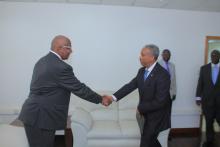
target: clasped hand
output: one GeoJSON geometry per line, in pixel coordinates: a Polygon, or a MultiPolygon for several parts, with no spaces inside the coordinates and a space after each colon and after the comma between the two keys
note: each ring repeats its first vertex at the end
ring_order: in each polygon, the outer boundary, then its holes
{"type": "Polygon", "coordinates": [[[102,105],[107,106],[108,106],[112,103],[113,99],[112,96],[104,95],[102,97],[102,105]]]}

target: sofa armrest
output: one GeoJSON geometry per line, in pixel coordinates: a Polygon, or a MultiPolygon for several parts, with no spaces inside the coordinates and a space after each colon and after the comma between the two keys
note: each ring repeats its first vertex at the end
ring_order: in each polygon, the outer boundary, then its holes
{"type": "Polygon", "coordinates": [[[159,133],[158,140],[160,143],[162,147],[168,147],[168,138],[170,130],[170,128],[168,129],[163,131],[159,133]]]}
{"type": "Polygon", "coordinates": [[[93,120],[91,114],[87,111],[81,108],[77,108],[73,111],[71,119],[73,124],[74,123],[78,124],[82,126],[88,131],[90,130],[93,124],[93,120]]]}

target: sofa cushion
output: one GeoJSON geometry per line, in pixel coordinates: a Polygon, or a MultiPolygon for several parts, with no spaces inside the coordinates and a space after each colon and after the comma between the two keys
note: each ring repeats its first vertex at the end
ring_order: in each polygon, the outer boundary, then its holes
{"type": "Polygon", "coordinates": [[[139,101],[138,94],[137,90],[128,95],[126,97],[119,101],[118,110],[119,108],[119,121],[122,120],[136,120],[136,113],[138,102],[139,101]]]}
{"type": "Polygon", "coordinates": [[[115,109],[109,108],[102,108],[100,109],[96,109],[98,110],[91,111],[91,115],[92,115],[94,121],[101,120],[106,121],[110,120],[113,121],[117,121],[118,119],[118,110],[116,107],[115,109]]]}
{"type": "Polygon", "coordinates": [[[82,108],[89,112],[93,111],[94,110],[102,108],[102,105],[100,104],[95,104],[87,101],[76,96],[72,94],[71,96],[69,108],[69,113],[73,113],[71,112],[75,111],[75,109],[79,107],[80,108],[82,108]]]}
{"type": "Polygon", "coordinates": [[[136,120],[136,109],[122,109],[118,112],[119,114],[118,113],[119,117],[119,121],[124,120],[134,120],[132,121],[136,120]]]}
{"type": "Polygon", "coordinates": [[[23,127],[18,127],[6,124],[1,124],[0,127],[0,136],[1,140],[0,143],[0,147],[27,147],[29,146],[28,143],[26,136],[25,131],[23,127]]]}
{"type": "Polygon", "coordinates": [[[137,90],[133,92],[128,95],[121,100],[119,102],[119,111],[125,109],[137,109],[137,107],[139,100],[139,96],[137,95],[139,95],[137,90]]]}
{"type": "Polygon", "coordinates": [[[86,147],[140,147],[140,139],[134,139],[128,138],[130,139],[123,138],[125,139],[89,139],[88,142],[88,146],[86,147]]]}
{"type": "MultiPolygon", "coordinates": [[[[72,94],[71,96],[69,108],[69,114],[71,114],[78,108],[82,108],[87,111],[92,115],[94,121],[95,120],[118,120],[118,104],[117,102],[113,102],[110,106],[106,107],[101,104],[95,104],[82,99],[72,94]]],[[[98,93],[102,94],[100,95],[106,94],[110,95],[114,92],[110,91],[99,91],[98,93]]]]}
{"type": "Polygon", "coordinates": [[[93,119],[89,112],[85,110],[82,108],[77,108],[72,114],[71,120],[73,120],[71,121],[82,125],[88,130],[90,130],[92,126],[93,122],[93,119]]]}
{"type": "Polygon", "coordinates": [[[121,130],[118,121],[94,121],[92,128],[88,133],[87,138],[90,139],[104,139],[102,138],[109,139],[114,139],[121,138],[122,136],[121,130]]]}
{"type": "Polygon", "coordinates": [[[122,138],[127,138],[140,139],[140,135],[141,137],[137,121],[135,120],[120,120],[119,123],[121,130],[122,134],[122,138]]]}

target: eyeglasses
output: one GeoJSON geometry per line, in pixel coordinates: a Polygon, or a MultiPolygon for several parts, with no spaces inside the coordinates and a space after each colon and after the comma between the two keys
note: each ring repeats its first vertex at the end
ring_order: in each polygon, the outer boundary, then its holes
{"type": "Polygon", "coordinates": [[[65,49],[63,48],[70,50],[72,50],[72,47],[70,46],[61,46],[62,49],[65,49]]]}

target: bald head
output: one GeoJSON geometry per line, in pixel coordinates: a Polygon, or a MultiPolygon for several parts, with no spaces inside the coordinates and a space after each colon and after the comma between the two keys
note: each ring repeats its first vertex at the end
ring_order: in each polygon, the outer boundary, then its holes
{"type": "Polygon", "coordinates": [[[63,45],[65,43],[69,42],[70,46],[71,44],[71,43],[69,39],[65,36],[61,35],[57,35],[59,36],[55,36],[52,41],[51,44],[51,50],[53,50],[53,51],[57,49],[55,48],[59,48],[58,47],[63,45]]]}
{"type": "Polygon", "coordinates": [[[71,43],[70,39],[65,36],[61,35],[57,35],[59,36],[55,36],[51,43],[51,50],[55,52],[60,55],[63,60],[68,59],[69,56],[72,51],[71,47],[71,43]]]}

